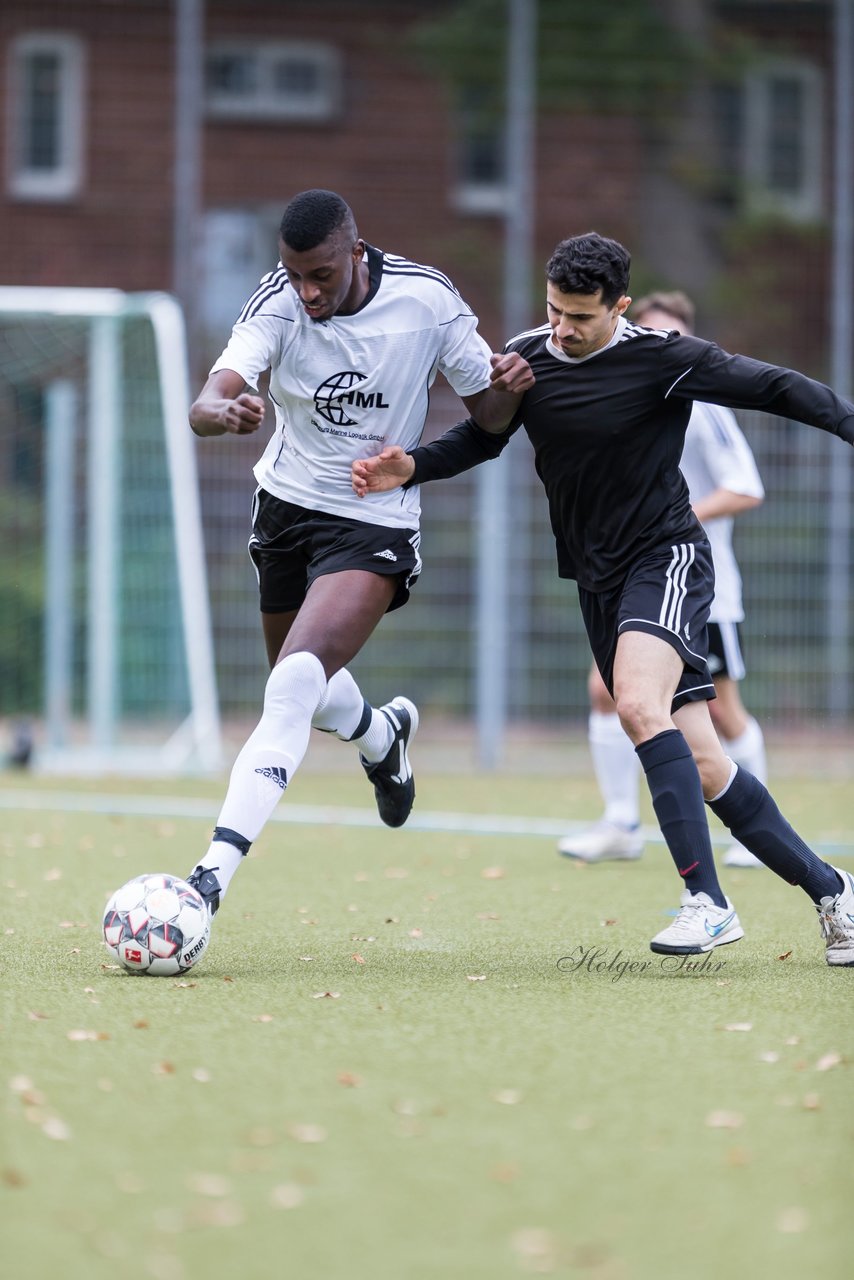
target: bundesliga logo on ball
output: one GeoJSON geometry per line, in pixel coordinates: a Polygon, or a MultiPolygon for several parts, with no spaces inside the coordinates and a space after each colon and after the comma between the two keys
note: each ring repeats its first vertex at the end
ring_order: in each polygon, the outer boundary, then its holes
{"type": "Polygon", "coordinates": [[[103,935],[109,953],[128,972],[149,974],[155,976],[173,976],[187,972],[201,959],[208,945],[210,934],[210,917],[206,904],[196,890],[183,879],[164,874],[144,874],[130,881],[115,892],[107,904],[103,919],[103,935]]]}

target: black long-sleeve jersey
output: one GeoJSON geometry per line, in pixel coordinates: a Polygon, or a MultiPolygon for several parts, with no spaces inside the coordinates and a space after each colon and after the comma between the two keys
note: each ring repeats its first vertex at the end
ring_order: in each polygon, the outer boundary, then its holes
{"type": "Polygon", "coordinates": [[[519,352],[529,363],[537,381],[524,395],[509,430],[499,435],[485,432],[470,418],[435,441],[412,451],[416,466],[411,484],[455,475],[500,453],[516,429],[523,425],[534,447],[536,469],[547,493],[560,577],[576,579],[585,590],[608,591],[623,581],[634,560],[650,551],[705,537],[691,509],[688,490],[679,466],[693,399],[740,408],[760,409],[818,427],[854,444],[854,407],[829,388],[794,371],[728,353],[713,343],[672,331],[651,330],[622,321],[615,343],[580,361],[567,361],[555,353],[548,324],[509,340],[504,350],[519,352]]]}

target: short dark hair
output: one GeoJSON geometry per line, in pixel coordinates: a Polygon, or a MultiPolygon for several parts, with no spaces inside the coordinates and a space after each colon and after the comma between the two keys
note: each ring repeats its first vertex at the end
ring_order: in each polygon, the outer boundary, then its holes
{"type": "Polygon", "coordinates": [[[691,299],[683,291],[676,291],[655,291],[639,299],[633,304],[632,313],[638,323],[643,323],[641,318],[647,311],[656,310],[664,312],[693,333],[695,318],[695,308],[691,299]]]}
{"type": "Polygon", "coordinates": [[[566,293],[595,294],[601,289],[603,301],[609,308],[628,291],[631,258],[624,246],[595,232],[564,239],[556,247],[546,266],[547,280],[566,293]]]}
{"type": "Polygon", "coordinates": [[[291,199],[285,210],[280,224],[279,235],[285,245],[297,252],[304,252],[317,247],[343,228],[352,229],[354,242],[357,237],[355,219],[349,206],[338,193],[323,189],[311,189],[302,192],[291,199]]]}

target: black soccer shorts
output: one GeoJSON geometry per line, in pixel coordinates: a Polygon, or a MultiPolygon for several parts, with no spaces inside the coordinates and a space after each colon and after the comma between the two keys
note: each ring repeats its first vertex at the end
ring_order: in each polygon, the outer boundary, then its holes
{"type": "Polygon", "coordinates": [[[248,548],[258,577],[261,613],[289,612],[299,608],[312,582],[322,575],[356,569],[397,578],[397,588],[387,611],[391,612],[405,604],[421,570],[420,531],[377,525],[312,510],[284,501],[259,488],[253,497],[252,514],[253,529],[248,548]]]}
{"type": "Polygon", "coordinates": [[[714,571],[708,541],[702,540],[661,549],[647,554],[632,565],[622,585],[604,593],[592,593],[579,587],[581,609],[594,657],[607,688],[613,695],[613,669],[618,637],[623,631],[635,630],[654,635],[670,644],[681,656],[685,666],[672,702],[673,712],[686,702],[714,699],[715,693],[708,662],[708,617],[714,592],[714,571]]]}
{"type": "Polygon", "coordinates": [[[709,643],[708,666],[714,678],[725,677],[735,681],[740,681],[744,679],[746,671],[741,645],[741,628],[738,622],[716,622],[710,621],[708,625],[709,643]]]}

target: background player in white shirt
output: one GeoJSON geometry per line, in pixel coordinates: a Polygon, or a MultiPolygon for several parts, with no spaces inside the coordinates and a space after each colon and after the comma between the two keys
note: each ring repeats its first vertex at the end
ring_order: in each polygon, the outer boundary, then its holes
{"type": "MultiPolygon", "coordinates": [[[[708,703],[711,717],[727,755],[766,783],[767,767],[764,738],[760,725],[743,705],[738,684],[745,676],[738,626],[744,619],[741,574],[732,548],[733,517],[762,504],[764,488],[751,450],[731,410],[695,400],[686,434],[680,467],[688,486],[694,513],[704,526],[712,551],[715,575],[715,593],[709,617],[709,664],[717,697],[708,703]]],[[[643,852],[639,802],[641,767],[633,745],[623,730],[614,703],[594,662],[587,677],[590,702],[588,736],[595,775],[606,807],[601,820],[589,829],[563,838],[557,843],[560,853],[587,862],[636,859],[643,852]]],[[[694,333],[694,305],[682,291],[652,293],[633,304],[632,317],[637,324],[654,329],[694,333]]],[[[736,841],[724,855],[725,866],[762,867],[761,861],[736,841]]]]}
{"type": "Polygon", "coordinates": [[[396,828],[407,820],[416,793],[407,749],[419,722],[415,706],[401,695],[377,710],[367,703],[347,668],[385,613],[404,604],[421,567],[418,490],[394,494],[367,509],[354,495],[350,480],[351,462],[365,451],[396,445],[408,450],[418,445],[427,415],[430,388],[439,370],[482,425],[508,425],[516,402],[505,392],[525,389],[534,379],[521,356],[502,360],[507,376],[502,390],[493,384],[490,349],[477,332],[477,319],[449,280],[437,269],[381,252],[359,237],[352,210],[336,192],[317,189],[300,193],[287,205],[279,231],[280,266],[263,280],[242,311],[227,346],[190,411],[191,428],[200,436],[253,433],[262,425],[266,403],[257,392],[260,378],[269,370],[269,396],[275,411],[275,430],[257,466],[250,553],[258,575],[264,639],[272,672],[266,685],[262,718],[237,758],[209,849],[188,877],[215,913],[237,867],[268,819],[303,758],[312,726],[356,744],[384,822],[396,828]]]}

